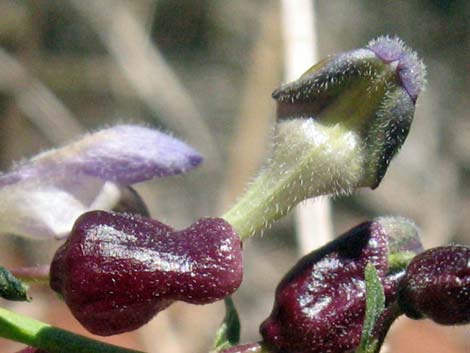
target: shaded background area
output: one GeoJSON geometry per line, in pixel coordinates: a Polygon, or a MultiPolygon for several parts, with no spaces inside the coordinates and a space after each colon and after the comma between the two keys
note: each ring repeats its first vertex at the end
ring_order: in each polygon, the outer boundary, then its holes
{"type": "MultiPolygon", "coordinates": [[[[205,165],[190,174],[137,185],[154,217],[176,227],[184,227],[199,217],[221,215],[242,191],[246,182],[254,175],[268,149],[275,108],[269,94],[282,82],[283,46],[278,2],[273,0],[180,0],[138,1],[110,0],[26,1],[0,0],[0,170],[6,170],[15,161],[62,143],[84,131],[119,122],[142,123],[170,131],[201,151],[206,157],[205,165]]],[[[416,50],[428,66],[428,89],[419,99],[412,130],[401,152],[393,162],[381,186],[376,191],[362,190],[352,197],[333,200],[333,224],[337,234],[367,218],[386,214],[401,215],[414,219],[421,228],[426,247],[454,241],[470,245],[470,130],[469,101],[470,3],[464,0],[350,1],[316,1],[316,28],[320,56],[363,46],[372,38],[384,34],[397,35],[416,50]]],[[[281,276],[298,258],[296,237],[291,217],[285,217],[262,238],[249,241],[245,248],[245,280],[235,299],[240,309],[243,341],[258,340],[258,326],[271,310],[274,288],[281,276]]],[[[111,338],[112,342],[152,352],[207,352],[216,329],[223,316],[223,305],[218,303],[203,307],[175,304],[137,332],[111,338]]],[[[470,351],[470,339],[463,334],[469,328],[442,328],[425,321],[416,323],[401,319],[389,337],[389,352],[461,353],[470,351]]],[[[65,328],[84,333],[63,304],[46,288],[34,287],[32,304],[0,304],[65,328]]],[[[0,248],[0,264],[7,266],[41,264],[49,261],[59,244],[55,242],[33,242],[6,235],[0,248]]],[[[13,352],[20,346],[0,339],[1,352],[13,352]]]]}

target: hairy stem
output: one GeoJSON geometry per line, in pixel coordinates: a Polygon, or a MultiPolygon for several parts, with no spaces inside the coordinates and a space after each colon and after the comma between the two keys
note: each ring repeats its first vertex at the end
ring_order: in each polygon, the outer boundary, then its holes
{"type": "Polygon", "coordinates": [[[290,209],[301,201],[316,196],[351,192],[354,188],[360,186],[363,178],[362,153],[357,136],[353,133],[344,131],[339,125],[325,126],[317,123],[313,118],[301,121],[294,120],[278,123],[274,146],[274,155],[252,184],[244,195],[223,217],[235,228],[242,240],[261,232],[268,227],[274,221],[286,214],[290,209]]]}

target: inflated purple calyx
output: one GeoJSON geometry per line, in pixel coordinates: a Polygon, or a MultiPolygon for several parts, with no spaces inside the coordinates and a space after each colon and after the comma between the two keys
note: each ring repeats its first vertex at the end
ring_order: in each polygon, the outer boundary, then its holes
{"type": "Polygon", "coordinates": [[[387,236],[378,222],[367,222],[355,227],[332,242],[302,258],[282,279],[276,290],[274,307],[269,317],[262,323],[260,330],[265,342],[281,352],[323,353],[325,352],[342,353],[354,348],[359,344],[365,310],[365,284],[364,273],[366,265],[370,263],[375,266],[381,279],[385,280],[388,268],[387,261],[388,244],[387,236]]]}
{"type": "Polygon", "coordinates": [[[470,247],[459,245],[451,245],[430,249],[418,255],[412,260],[407,268],[405,277],[400,283],[398,297],[398,303],[407,316],[414,319],[428,318],[440,324],[449,325],[470,324],[470,247]]]}
{"type": "Polygon", "coordinates": [[[367,48],[371,50],[381,59],[387,63],[391,63],[396,62],[397,66],[397,74],[403,86],[415,103],[418,96],[422,90],[426,81],[425,79],[426,71],[424,63],[418,58],[417,54],[404,44],[404,42],[397,37],[391,38],[387,36],[383,36],[369,42],[367,48]]]}
{"type": "Polygon", "coordinates": [[[105,336],[134,330],[148,322],[151,318],[177,300],[195,304],[207,304],[221,299],[235,291],[240,285],[242,278],[242,266],[241,243],[239,238],[228,222],[218,218],[209,218],[201,219],[184,230],[176,231],[170,227],[153,219],[104,211],[93,211],[83,215],[77,220],[67,241],[56,253],[51,266],[50,279],[51,288],[62,295],[75,317],[92,333],[105,336]]]}
{"type": "MultiPolygon", "coordinates": [[[[275,302],[270,316],[262,323],[260,330],[266,344],[270,345],[277,352],[326,353],[344,353],[357,348],[360,342],[366,306],[366,289],[365,270],[368,263],[374,266],[383,287],[387,306],[395,301],[399,284],[404,275],[404,267],[390,268],[390,258],[405,253],[414,254],[422,250],[417,228],[412,221],[400,217],[379,217],[371,221],[360,224],[324,246],[303,257],[283,278],[276,289],[275,302]]],[[[376,332],[378,340],[383,338],[389,326],[385,325],[376,332]]]]}

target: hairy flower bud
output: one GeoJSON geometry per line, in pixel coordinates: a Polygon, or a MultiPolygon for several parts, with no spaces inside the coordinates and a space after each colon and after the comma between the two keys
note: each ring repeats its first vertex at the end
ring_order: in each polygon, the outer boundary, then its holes
{"type": "MultiPolygon", "coordinates": [[[[398,38],[381,37],[372,41],[364,48],[354,50],[327,58],[311,68],[297,80],[278,89],[272,95],[278,101],[279,137],[292,143],[291,135],[297,135],[296,130],[305,130],[301,139],[296,136],[298,148],[302,144],[313,146],[335,147],[335,140],[342,136],[351,142],[341,147],[346,158],[355,157],[356,168],[349,169],[349,180],[339,180],[342,189],[332,191],[332,193],[347,191],[352,187],[377,187],[384,175],[391,160],[403,143],[409,131],[413,118],[416,100],[423,87],[425,71],[424,65],[410,49],[398,38]],[[329,141],[321,141],[323,136],[333,133],[329,141]],[[356,154],[347,150],[359,150],[356,154]]],[[[304,157],[305,152],[296,158],[304,157]]],[[[280,147],[283,154],[288,153],[280,147]]],[[[334,170],[340,170],[338,165],[334,170]]]]}
{"type": "Polygon", "coordinates": [[[260,330],[265,342],[273,346],[278,351],[310,353],[343,353],[356,347],[360,341],[365,312],[366,288],[364,274],[367,264],[372,264],[375,268],[384,288],[387,301],[392,301],[396,293],[397,284],[403,273],[388,274],[388,258],[393,250],[403,251],[403,246],[389,247],[392,238],[397,243],[405,244],[414,243],[410,238],[415,238],[416,230],[411,227],[412,223],[399,218],[395,219],[388,217],[360,224],[330,243],[303,257],[282,279],[276,290],[274,307],[270,315],[262,324],[260,330]],[[409,229],[412,235],[404,237],[404,229],[409,229]]]}
{"type": "Polygon", "coordinates": [[[408,317],[418,319],[427,317],[440,324],[447,325],[470,324],[470,247],[459,245],[451,245],[428,250],[415,257],[410,263],[406,270],[406,274],[400,285],[398,299],[399,305],[408,317]]]}
{"type": "Polygon", "coordinates": [[[90,332],[101,335],[110,335],[133,330],[143,325],[159,312],[177,300],[195,304],[207,304],[221,299],[235,291],[240,285],[242,277],[242,267],[241,244],[238,236],[226,221],[216,218],[201,219],[186,229],[179,231],[152,219],[124,214],[99,211],[93,211],[83,215],[77,220],[67,241],[56,253],[51,266],[50,283],[52,289],[61,294],[74,315],[90,332]]]}
{"type": "Polygon", "coordinates": [[[391,160],[403,144],[408,134],[413,118],[416,100],[424,85],[425,67],[416,55],[397,38],[381,37],[371,42],[365,47],[329,57],[311,68],[297,80],[282,86],[272,94],[277,103],[278,117],[274,137],[274,144],[272,156],[246,194],[224,217],[231,223],[243,238],[264,229],[274,220],[285,214],[300,201],[320,195],[347,194],[361,187],[377,188],[384,176],[391,160]]]}

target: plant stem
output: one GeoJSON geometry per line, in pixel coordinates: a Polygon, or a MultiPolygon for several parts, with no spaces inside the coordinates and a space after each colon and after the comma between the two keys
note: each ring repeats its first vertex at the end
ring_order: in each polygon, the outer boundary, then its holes
{"type": "Polygon", "coordinates": [[[343,193],[347,193],[361,184],[363,176],[362,159],[362,153],[357,135],[346,131],[339,125],[324,126],[312,119],[301,121],[291,120],[277,124],[274,149],[274,155],[240,200],[223,216],[235,229],[243,240],[260,232],[268,227],[271,223],[284,215],[295,205],[308,198],[323,195],[343,193]]]}
{"type": "Polygon", "coordinates": [[[138,351],[124,348],[104,343],[57,328],[25,316],[10,311],[0,307],[0,336],[12,340],[45,350],[49,353],[61,353],[65,352],[76,353],[144,353],[138,351]]]}
{"type": "Polygon", "coordinates": [[[412,259],[416,256],[416,253],[405,251],[406,252],[393,253],[388,256],[389,272],[398,272],[404,270],[412,259]]]}

